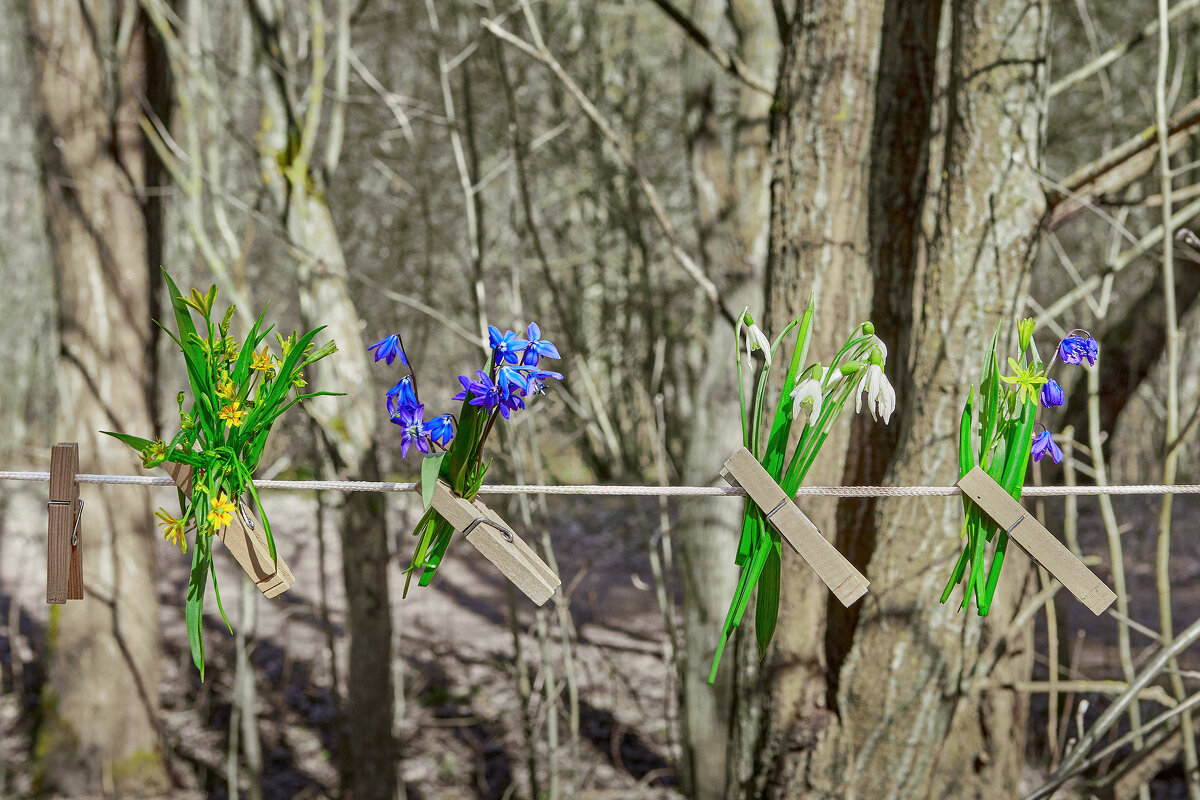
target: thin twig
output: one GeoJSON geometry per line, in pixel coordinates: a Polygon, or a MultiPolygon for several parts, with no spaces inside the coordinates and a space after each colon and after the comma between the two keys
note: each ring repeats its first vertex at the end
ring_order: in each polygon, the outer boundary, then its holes
{"type": "Polygon", "coordinates": [[[769,96],[774,97],[774,90],[760,78],[752,74],[750,68],[735,55],[725,50],[714,42],[686,15],[678,9],[668,0],[650,0],[657,6],[672,20],[703,50],[724,70],[751,88],[769,96]]]}
{"type": "MultiPolygon", "coordinates": [[[[732,326],[736,325],[736,316],[727,306],[715,284],[684,249],[653,186],[636,165],[627,147],[596,107],[587,97],[554,57],[544,46],[536,47],[514,35],[491,20],[485,19],[480,22],[484,28],[497,37],[547,66],[613,148],[643,194],[661,230],[668,240],[673,257],[732,326]]],[[[531,32],[536,42],[541,40],[540,30],[531,26],[531,32]]]]}
{"type": "MultiPolygon", "coordinates": [[[[1155,20],[1145,26],[1129,39],[1111,48],[1102,55],[1051,84],[1047,93],[1048,99],[1056,96],[1077,83],[1099,72],[1129,52],[1135,47],[1150,38],[1156,33],[1159,23],[1155,20]]],[[[1169,21],[1196,8],[1200,4],[1200,0],[1184,0],[1170,10],[1168,17],[1169,21]]]]}

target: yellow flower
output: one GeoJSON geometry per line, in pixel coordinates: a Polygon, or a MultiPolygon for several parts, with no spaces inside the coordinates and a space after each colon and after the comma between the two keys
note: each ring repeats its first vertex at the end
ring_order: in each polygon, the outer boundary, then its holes
{"type": "Polygon", "coordinates": [[[307,383],[302,372],[298,371],[293,375],[292,382],[293,386],[300,388],[307,386],[307,383]]]}
{"type": "Polygon", "coordinates": [[[226,360],[231,362],[236,360],[240,349],[240,344],[232,337],[228,337],[223,340],[224,356],[226,360]]]}
{"type": "Polygon", "coordinates": [[[146,447],[141,453],[144,467],[148,468],[159,464],[166,458],[167,452],[166,445],[162,440],[157,440],[146,447]]]}
{"type": "Polygon", "coordinates": [[[251,369],[266,372],[272,369],[272,358],[266,345],[265,344],[260,354],[256,352],[253,357],[250,365],[251,369]]]}
{"type": "Polygon", "coordinates": [[[223,406],[218,414],[219,418],[225,421],[228,427],[239,427],[245,420],[248,413],[248,409],[242,408],[239,401],[235,400],[230,403],[223,406]]]}
{"type": "Polygon", "coordinates": [[[1041,371],[1041,364],[1034,364],[1023,366],[1010,356],[1008,362],[1015,375],[1010,376],[1000,376],[1001,380],[1012,385],[1018,393],[1018,402],[1023,405],[1029,400],[1036,400],[1041,386],[1047,382],[1047,378],[1041,371]]]}
{"type": "Polygon", "coordinates": [[[164,539],[173,543],[181,547],[183,553],[187,553],[187,544],[184,535],[184,525],[182,520],[172,517],[165,509],[159,508],[155,513],[155,517],[161,521],[157,524],[164,530],[164,539]]]}
{"type": "Polygon", "coordinates": [[[226,375],[219,380],[216,392],[217,396],[229,401],[234,401],[236,396],[236,391],[232,380],[226,375]]]}
{"type": "Polygon", "coordinates": [[[229,525],[232,521],[234,508],[234,504],[225,495],[221,495],[212,501],[211,509],[207,518],[209,523],[214,527],[224,527],[229,525]]]}

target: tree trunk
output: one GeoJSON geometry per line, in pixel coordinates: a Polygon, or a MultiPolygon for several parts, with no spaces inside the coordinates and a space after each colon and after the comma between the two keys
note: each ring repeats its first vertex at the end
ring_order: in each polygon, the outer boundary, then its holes
{"type": "MultiPolygon", "coordinates": [[[[771,97],[748,87],[740,88],[732,141],[727,147],[722,140],[716,81],[729,81],[698,51],[689,49],[685,62],[685,98],[693,187],[698,210],[698,229],[703,262],[720,284],[728,305],[736,310],[748,305],[754,314],[760,312],[769,214],[768,121],[771,97]]],[[[733,562],[743,506],[726,498],[695,498],[681,507],[680,528],[687,532],[680,542],[684,603],[685,648],[682,673],[684,768],[684,789],[696,800],[723,797],[727,771],[725,759],[713,756],[728,751],[735,659],[727,659],[714,686],[706,684],[711,661],[736,584],[737,572],[733,562]]],[[[691,391],[694,407],[683,465],[684,483],[705,483],[714,480],[722,461],[741,445],[740,411],[736,383],[731,374],[734,340],[727,321],[710,312],[710,334],[692,359],[696,381],[691,391]]],[[[774,83],[779,47],[771,5],[765,0],[739,0],[729,5],[741,55],[748,67],[769,85],[774,83]]],[[[690,18],[715,39],[727,8],[725,0],[696,0],[690,18]]]]}
{"type": "MultiPolygon", "coordinates": [[[[66,411],[56,428],[59,439],[79,441],[83,472],[126,472],[136,460],[126,446],[99,434],[99,430],[146,432],[153,430],[150,365],[154,348],[150,302],[157,285],[149,264],[146,215],[137,197],[144,187],[146,158],[138,125],[139,97],[146,94],[144,39],[139,25],[115,64],[109,59],[122,13],[136,13],[136,6],[120,3],[35,0],[29,13],[36,60],[46,207],[54,264],[61,346],[57,367],[59,404],[66,411]]],[[[70,795],[114,792],[132,796],[160,792],[166,787],[157,732],[160,669],[155,587],[155,537],[147,494],[142,489],[106,487],[103,491],[84,489],[87,510],[81,529],[86,599],[51,609],[49,675],[44,691],[36,770],[43,789],[70,795]]]]}
{"type": "MultiPolygon", "coordinates": [[[[292,71],[284,63],[266,63],[282,54],[277,24],[282,15],[278,5],[263,2],[254,4],[265,57],[259,71],[264,100],[261,158],[268,185],[286,209],[285,223],[289,242],[297,255],[301,309],[307,325],[327,325],[326,333],[339,344],[339,354],[314,366],[313,382],[326,390],[346,392],[345,396],[310,400],[305,405],[320,427],[326,452],[338,479],[376,481],[380,477],[375,440],[380,403],[373,387],[362,324],[349,291],[349,274],[333,217],[319,188],[322,177],[311,162],[317,128],[306,125],[315,104],[319,112],[323,90],[324,51],[315,44],[324,36],[324,19],[310,19],[314,44],[313,79],[307,93],[308,109],[289,97],[283,77],[292,71]]],[[[391,800],[397,794],[397,766],[399,757],[393,730],[392,631],[385,504],[377,493],[346,493],[335,507],[341,540],[350,647],[341,759],[342,784],[354,800],[391,800]]]]}
{"type": "Polygon", "coordinates": [[[7,132],[5,165],[0,168],[0,229],[5,231],[0,268],[0,341],[22,341],[22,346],[0,350],[0,373],[6,377],[0,385],[0,430],[5,431],[0,453],[19,464],[30,447],[42,448],[51,439],[54,401],[54,366],[58,349],[55,328],[54,288],[41,185],[37,165],[39,153],[37,119],[28,113],[34,102],[34,76],[28,71],[33,57],[29,44],[26,4],[17,0],[0,1],[0,15],[14,22],[0,32],[0,71],[7,79],[0,82],[0,129],[7,132]]]}
{"type": "MultiPolygon", "coordinates": [[[[902,356],[897,392],[903,401],[898,434],[884,482],[895,485],[949,483],[957,478],[957,423],[968,383],[976,381],[990,332],[1001,319],[1011,334],[1021,280],[1029,268],[1043,202],[1033,171],[1039,164],[1044,90],[1045,4],[1013,1],[958,0],[945,7],[941,55],[936,65],[926,46],[937,24],[934,10],[896,1],[884,14],[881,77],[876,95],[877,131],[887,131],[881,114],[929,114],[912,93],[898,108],[883,102],[898,97],[891,70],[917,73],[916,86],[938,85],[944,99],[934,116],[924,236],[918,248],[883,235],[881,225],[897,222],[891,210],[914,207],[914,182],[922,173],[900,170],[884,149],[872,164],[871,243],[878,298],[874,304],[908,339],[892,354],[902,356]],[[906,288],[895,275],[915,276],[906,288]]],[[[987,621],[936,602],[960,545],[961,504],[940,499],[884,498],[876,504],[871,525],[838,532],[866,565],[872,586],[857,615],[842,615],[836,628],[839,659],[831,664],[831,712],[808,728],[781,713],[772,730],[797,750],[783,753],[772,765],[788,796],[843,798],[1012,797],[1016,792],[1024,743],[1025,701],[1014,692],[983,688],[980,684],[1025,679],[1033,665],[1029,629],[1010,637],[996,660],[984,657],[1015,615],[1030,566],[1020,555],[1010,559],[987,621]]],[[[846,479],[857,482],[877,471],[886,451],[858,461],[846,479]]],[[[885,449],[879,440],[866,439],[871,448],[885,449]]]]}
{"type": "MultiPolygon", "coordinates": [[[[785,39],[771,134],[772,169],[770,246],[767,267],[767,298],[770,330],[777,331],[805,310],[810,291],[817,293],[817,311],[808,359],[828,364],[852,328],[867,317],[871,298],[867,217],[878,47],[882,28],[883,0],[871,0],[851,6],[817,0],[798,10],[785,39]]],[[[739,633],[737,710],[734,726],[737,741],[728,786],[728,796],[760,797],[777,779],[778,758],[810,741],[827,714],[824,627],[828,592],[806,563],[785,551],[782,564],[779,621],[771,650],[760,664],[751,628],[739,633]]],[[[834,428],[805,482],[811,484],[841,483],[850,425],[844,420],[834,428]]],[[[806,498],[799,504],[822,532],[835,532],[836,501],[824,498],[806,498]]]]}

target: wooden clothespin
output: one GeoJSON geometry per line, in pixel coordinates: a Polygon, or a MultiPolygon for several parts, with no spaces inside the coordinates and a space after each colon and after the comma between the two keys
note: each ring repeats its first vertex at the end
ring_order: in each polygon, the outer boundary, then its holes
{"type": "Polygon", "coordinates": [[[431,506],[458,531],[463,533],[468,541],[507,578],[539,606],[544,604],[561,584],[561,580],[539,556],[493,511],[477,499],[470,501],[456,495],[444,481],[438,480],[434,489],[431,506]]]}
{"type": "Polygon", "coordinates": [[[62,604],[68,600],[83,599],[82,558],[80,534],[80,525],[84,504],[79,495],[79,487],[76,476],[79,468],[79,443],[56,443],[52,448],[50,472],[48,511],[47,568],[47,603],[62,604]]]}
{"type": "Polygon", "coordinates": [[[1116,595],[1067,548],[1016,501],[985,470],[976,466],[956,483],[966,495],[986,514],[1008,533],[1012,540],[1064,585],[1069,591],[1095,614],[1100,616],[1116,599],[1116,595]]]}
{"type": "MultiPolygon", "coordinates": [[[[222,541],[246,574],[266,597],[273,598],[288,590],[295,583],[295,578],[278,551],[276,562],[272,561],[268,544],[253,515],[249,514],[239,500],[236,504],[237,512],[229,525],[217,529],[217,537],[222,541]]],[[[192,487],[192,468],[187,465],[165,462],[162,466],[181,490],[186,494],[190,494],[192,487]]]]}
{"type": "Polygon", "coordinates": [[[813,568],[821,579],[844,606],[848,606],[866,594],[869,582],[819,531],[807,516],[803,514],[748,449],[743,447],[727,460],[721,472],[722,477],[733,486],[744,488],[750,500],[766,513],[766,517],[779,532],[785,542],[813,568]]]}

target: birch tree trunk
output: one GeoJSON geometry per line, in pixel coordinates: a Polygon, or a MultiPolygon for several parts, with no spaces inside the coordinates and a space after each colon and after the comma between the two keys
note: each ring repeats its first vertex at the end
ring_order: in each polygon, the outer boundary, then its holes
{"type": "MultiPolygon", "coordinates": [[[[29,10],[41,117],[42,166],[58,308],[61,345],[56,369],[61,416],[56,427],[57,439],[79,441],[83,472],[126,472],[136,460],[127,447],[99,433],[100,429],[144,433],[153,430],[151,392],[154,339],[150,322],[152,295],[157,286],[149,260],[146,215],[139,198],[144,187],[146,160],[138,124],[139,98],[146,95],[144,40],[134,5],[97,0],[34,0],[29,10]],[[117,36],[122,18],[134,24],[128,37],[117,36]]],[[[51,609],[49,668],[38,740],[36,769],[42,789],[67,795],[117,793],[130,796],[160,793],[166,786],[157,731],[160,674],[153,523],[147,492],[123,486],[120,490],[84,490],[86,513],[82,527],[86,599],[51,609]]]]}
{"type": "MultiPolygon", "coordinates": [[[[693,186],[698,210],[698,228],[703,262],[720,282],[729,308],[761,310],[769,209],[768,121],[771,97],[744,85],[739,91],[734,134],[728,147],[722,137],[716,81],[727,81],[701,52],[690,49],[685,60],[685,100],[693,186]]],[[[707,685],[710,663],[736,583],[737,573],[733,561],[743,506],[726,498],[697,498],[681,507],[680,527],[688,532],[680,541],[686,634],[683,672],[684,784],[690,798],[723,798],[727,772],[725,754],[730,744],[730,714],[733,707],[733,658],[724,665],[714,686],[707,685]]],[[[734,342],[729,323],[714,312],[710,312],[710,334],[695,355],[696,384],[692,388],[694,406],[684,464],[685,483],[712,482],[724,458],[741,445],[740,411],[735,379],[730,374],[734,342]]],[[[717,38],[728,5],[744,63],[769,85],[774,83],[780,43],[768,0],[696,0],[690,17],[710,37],[717,38]]]]}
{"type": "MultiPolygon", "coordinates": [[[[903,242],[889,246],[875,227],[871,251],[877,291],[900,294],[899,302],[879,297],[877,309],[889,302],[901,330],[911,331],[897,353],[905,362],[900,370],[901,425],[884,481],[890,484],[945,484],[957,478],[957,423],[967,383],[977,379],[981,357],[996,321],[1015,317],[1020,282],[1030,265],[1043,199],[1032,170],[1039,165],[1044,91],[1046,4],[1013,1],[957,0],[942,7],[940,58],[935,66],[926,46],[937,19],[932,10],[901,2],[885,8],[882,52],[888,69],[927,75],[916,84],[930,86],[928,69],[933,65],[942,102],[935,111],[924,230],[913,267],[906,267],[903,242]],[[891,38],[917,35],[919,45],[904,55],[891,38]],[[893,280],[893,271],[914,276],[907,292],[893,280]]],[[[1010,797],[1015,794],[1023,749],[1025,702],[1015,693],[982,685],[1026,678],[1033,663],[1028,631],[1010,637],[995,659],[984,657],[1015,615],[1029,563],[1014,553],[987,620],[938,604],[939,594],[960,545],[961,505],[940,499],[884,498],[876,505],[870,527],[839,532],[839,541],[855,540],[873,585],[856,618],[847,616],[836,630],[844,657],[831,664],[830,712],[820,719],[779,715],[771,730],[788,744],[773,763],[788,796],[843,798],[1010,797]]],[[[914,177],[879,159],[872,164],[872,226],[888,222],[887,210],[911,205],[914,177]]],[[[879,116],[897,91],[881,78],[874,103],[879,116]]],[[[869,463],[884,453],[858,463],[848,479],[879,469],[869,463]]]]}

